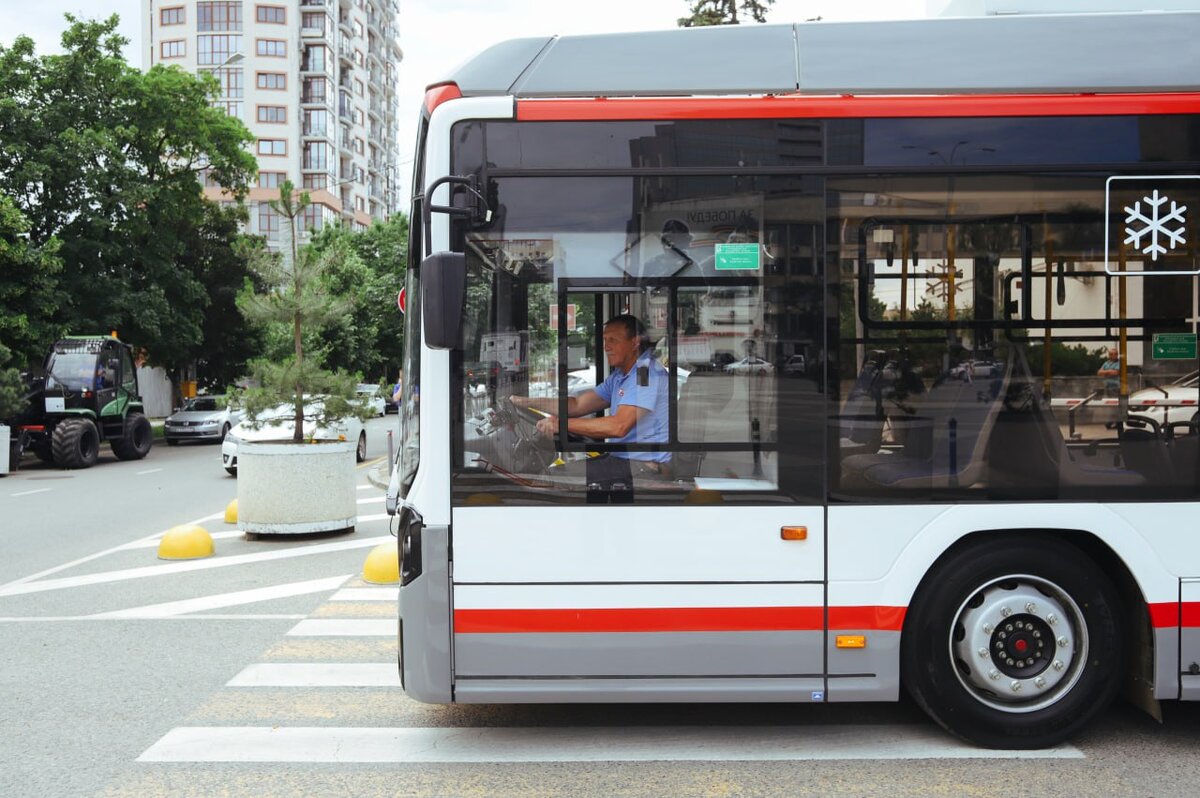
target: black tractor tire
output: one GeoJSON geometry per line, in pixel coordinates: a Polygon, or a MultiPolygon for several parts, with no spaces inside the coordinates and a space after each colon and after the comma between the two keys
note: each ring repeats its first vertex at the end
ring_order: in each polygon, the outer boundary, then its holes
{"type": "Polygon", "coordinates": [[[143,459],[150,451],[153,441],[153,432],[150,422],[141,412],[129,412],[125,418],[123,436],[119,439],[114,439],[111,443],[111,448],[118,459],[127,461],[143,459]]]}
{"type": "Polygon", "coordinates": [[[46,443],[33,446],[31,449],[37,459],[49,465],[54,465],[54,457],[51,444],[48,442],[46,443]]]}
{"type": "Polygon", "coordinates": [[[367,440],[365,431],[361,431],[358,439],[355,452],[356,462],[360,463],[366,460],[367,452],[367,440]]]}
{"type": "Polygon", "coordinates": [[[990,748],[1029,749],[1051,747],[1072,737],[1108,706],[1117,691],[1125,657],[1117,591],[1103,571],[1080,549],[1056,537],[1002,536],[958,549],[936,565],[917,590],[904,625],[901,644],[901,680],[916,702],[945,729],[972,743],[990,748]]]}
{"type": "Polygon", "coordinates": [[[70,418],[59,422],[54,428],[52,436],[52,454],[54,463],[61,469],[83,469],[91,467],[96,463],[99,452],[99,434],[95,424],[91,420],[84,418],[70,418]]]}

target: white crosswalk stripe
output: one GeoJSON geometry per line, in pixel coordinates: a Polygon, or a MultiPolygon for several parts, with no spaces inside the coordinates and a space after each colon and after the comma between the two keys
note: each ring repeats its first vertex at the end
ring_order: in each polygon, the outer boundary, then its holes
{"type": "Polygon", "coordinates": [[[182,727],[172,730],[138,759],[143,762],[475,763],[494,762],[805,761],[852,760],[981,759],[1079,759],[1084,755],[1071,745],[1040,751],[1004,751],[979,749],[954,740],[933,729],[907,726],[817,726],[800,729],[781,727],[426,728],[264,727],[182,727]]]}
{"type": "Polygon", "coordinates": [[[395,619],[357,619],[353,618],[335,619],[314,619],[310,618],[300,622],[287,632],[287,636],[394,636],[397,631],[397,623],[395,619]]]}
{"type": "Polygon", "coordinates": [[[250,665],[226,684],[231,687],[400,687],[397,666],[395,661],[388,663],[261,663],[250,665]]]}
{"type": "Polygon", "coordinates": [[[385,601],[394,602],[398,601],[399,587],[372,587],[370,588],[345,588],[340,590],[331,597],[330,601],[385,601]]]}

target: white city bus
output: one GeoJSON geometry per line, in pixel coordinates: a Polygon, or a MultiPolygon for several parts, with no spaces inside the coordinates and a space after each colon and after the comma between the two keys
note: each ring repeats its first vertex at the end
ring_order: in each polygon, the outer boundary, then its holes
{"type": "Polygon", "coordinates": [[[1194,409],[1155,415],[1128,400],[1197,370],[1200,190],[1200,12],[753,26],[509,41],[485,51],[429,90],[419,133],[412,214],[401,453],[388,497],[401,538],[401,681],[408,695],[426,702],[831,702],[896,700],[902,686],[945,728],[981,746],[1040,747],[1068,739],[1122,690],[1152,712],[1160,699],[1200,698],[1200,428],[1194,409]],[[538,415],[510,399],[533,395],[558,414],[609,376],[601,341],[605,320],[626,312],[642,321],[645,351],[635,379],[666,372],[665,432],[616,442],[537,432],[538,415]],[[585,472],[599,461],[667,453],[660,471],[602,487],[585,472]],[[521,341],[495,363],[495,341],[521,341]],[[1112,346],[1120,363],[1100,374],[1112,346]]]}

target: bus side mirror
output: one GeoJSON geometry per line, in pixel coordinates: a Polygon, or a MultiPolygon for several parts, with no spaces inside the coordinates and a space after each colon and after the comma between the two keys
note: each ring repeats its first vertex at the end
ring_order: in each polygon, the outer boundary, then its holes
{"type": "Polygon", "coordinates": [[[439,349],[455,349],[461,347],[462,326],[465,298],[466,276],[466,259],[463,253],[439,252],[426,257],[421,264],[421,313],[423,320],[425,340],[429,347],[439,349]]]}

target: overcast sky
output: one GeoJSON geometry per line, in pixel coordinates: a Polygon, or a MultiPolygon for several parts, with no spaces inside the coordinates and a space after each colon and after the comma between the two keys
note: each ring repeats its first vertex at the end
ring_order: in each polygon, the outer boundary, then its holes
{"type": "MultiPolygon", "coordinates": [[[[407,196],[415,124],[426,85],[444,76],[456,65],[494,42],[520,37],[662,29],[675,27],[675,20],[687,12],[688,0],[555,0],[400,0],[400,41],[404,54],[399,73],[399,147],[403,196],[407,196]]],[[[97,19],[116,12],[121,18],[121,31],[132,43],[126,54],[131,63],[140,67],[140,0],[0,0],[0,43],[8,45],[17,34],[27,34],[36,41],[39,52],[58,51],[64,12],[97,19]]],[[[832,21],[918,18],[926,15],[927,0],[778,0],[767,15],[770,23],[787,23],[820,17],[832,21]]]]}

